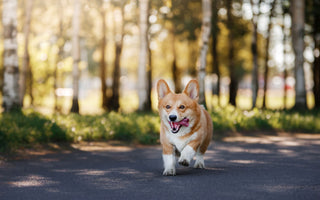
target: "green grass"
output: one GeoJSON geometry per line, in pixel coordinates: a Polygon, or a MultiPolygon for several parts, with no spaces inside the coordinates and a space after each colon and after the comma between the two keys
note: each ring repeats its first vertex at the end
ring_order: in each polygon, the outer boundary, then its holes
{"type": "Polygon", "coordinates": [[[320,133],[320,111],[286,111],[264,110],[254,109],[250,111],[245,111],[235,108],[231,106],[227,106],[226,108],[216,108],[211,114],[214,125],[215,130],[220,132],[231,131],[282,131],[291,132],[314,133],[320,133]]]}
{"type": "MultiPolygon", "coordinates": [[[[44,144],[52,142],[68,142],[91,141],[99,141],[118,140],[143,144],[155,144],[159,143],[159,138],[160,120],[157,113],[136,113],[124,114],[112,112],[98,115],[79,115],[75,114],[65,115],[45,115],[28,110],[18,113],[4,113],[0,114],[0,152],[4,152],[11,151],[26,146],[31,146],[34,144],[44,144]]],[[[261,110],[255,109],[251,111],[245,111],[229,106],[225,108],[217,108],[211,112],[216,138],[223,137],[224,133],[232,131],[246,132],[247,131],[282,131],[291,132],[320,133],[320,111],[306,111],[302,112],[290,111],[283,111],[261,110]]]]}

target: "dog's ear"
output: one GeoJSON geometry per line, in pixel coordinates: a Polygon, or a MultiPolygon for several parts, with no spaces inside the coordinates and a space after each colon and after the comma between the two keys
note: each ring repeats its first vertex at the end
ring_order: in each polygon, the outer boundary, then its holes
{"type": "Polygon", "coordinates": [[[194,100],[198,101],[199,97],[199,85],[197,80],[190,80],[183,92],[189,97],[194,100]]]}
{"type": "Polygon", "coordinates": [[[157,88],[158,98],[159,100],[163,98],[168,94],[172,92],[171,91],[168,85],[165,80],[161,79],[160,79],[157,84],[157,88]]]}

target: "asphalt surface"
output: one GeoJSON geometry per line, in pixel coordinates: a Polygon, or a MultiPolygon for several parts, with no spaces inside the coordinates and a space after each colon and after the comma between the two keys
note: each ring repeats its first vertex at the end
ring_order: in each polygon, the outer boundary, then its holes
{"type": "Polygon", "coordinates": [[[320,135],[301,135],[297,136],[271,136],[230,138],[225,141],[212,143],[205,157],[206,169],[196,169],[177,166],[177,176],[171,177],[162,176],[163,165],[161,158],[161,146],[141,147],[131,147],[113,146],[97,143],[87,146],[79,145],[70,151],[33,155],[23,159],[4,161],[0,161],[0,200],[25,199],[35,199],[55,200],[60,199],[140,199],[225,199],[309,199],[320,199],[320,135]]]}

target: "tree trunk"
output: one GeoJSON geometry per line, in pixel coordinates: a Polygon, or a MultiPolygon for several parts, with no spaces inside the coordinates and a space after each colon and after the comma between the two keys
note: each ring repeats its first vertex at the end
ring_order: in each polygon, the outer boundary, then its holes
{"type": "Polygon", "coordinates": [[[217,48],[218,44],[218,39],[217,41],[218,35],[218,0],[213,0],[212,7],[212,22],[211,20],[212,27],[211,31],[212,37],[212,46],[211,44],[212,50],[212,55],[213,59],[212,68],[212,73],[217,75],[217,84],[213,88],[212,93],[213,95],[217,95],[218,99],[218,105],[220,105],[220,75],[219,64],[217,48]]]}
{"type": "MultiPolygon", "coordinates": [[[[105,10],[102,10],[100,14],[101,14],[101,22],[102,30],[101,47],[101,51],[100,70],[100,74],[101,86],[102,102],[102,106],[104,110],[107,110],[108,104],[107,95],[106,74],[106,63],[105,59],[106,41],[106,18],[105,20],[106,15],[105,10]]],[[[101,9],[103,9],[102,7],[101,9]]]]}
{"type": "Polygon", "coordinates": [[[287,107],[287,89],[286,82],[288,75],[288,68],[286,60],[287,54],[288,54],[286,46],[287,45],[288,37],[287,33],[286,32],[287,28],[285,24],[285,18],[287,14],[288,13],[283,13],[283,24],[282,28],[283,36],[283,66],[284,70],[283,75],[284,82],[283,89],[283,108],[286,109],[287,107]]]}
{"type": "MultiPolygon", "coordinates": [[[[152,66],[152,49],[151,51],[148,38],[147,36],[147,40],[148,46],[147,44],[148,50],[148,57],[147,74],[147,100],[145,106],[145,111],[152,111],[152,101],[151,97],[152,87],[152,71],[153,73],[152,66]]],[[[150,27],[150,23],[148,21],[148,27],[150,27]]]]}
{"type": "Polygon", "coordinates": [[[175,37],[174,24],[172,24],[171,33],[172,39],[171,43],[172,47],[172,56],[173,54],[172,66],[171,70],[172,70],[173,81],[175,86],[175,91],[176,93],[180,93],[182,89],[181,86],[180,72],[177,65],[177,57],[175,45],[175,37]]]}
{"type": "Polygon", "coordinates": [[[292,0],[291,4],[292,12],[291,11],[292,17],[292,41],[295,57],[295,77],[296,81],[295,86],[295,104],[294,109],[307,109],[306,96],[305,80],[304,73],[304,59],[303,55],[304,49],[304,35],[305,13],[305,1],[303,0],[292,0]]]}
{"type": "Polygon", "coordinates": [[[268,84],[269,74],[269,69],[268,65],[269,57],[269,53],[270,39],[272,24],[272,19],[274,15],[275,4],[277,0],[273,0],[272,5],[271,3],[271,8],[269,16],[269,20],[267,32],[266,46],[265,53],[265,64],[264,81],[264,90],[263,88],[264,93],[262,105],[262,108],[266,108],[266,100],[268,84]]]}
{"type": "Polygon", "coordinates": [[[79,93],[79,78],[80,74],[78,65],[80,61],[80,44],[79,40],[80,22],[80,16],[81,0],[74,0],[74,11],[72,24],[73,30],[72,41],[73,61],[73,74],[72,72],[73,78],[73,93],[72,106],[70,111],[74,113],[79,113],[79,103],[78,99],[79,93]]]}
{"type": "Polygon", "coordinates": [[[122,18],[117,20],[121,21],[119,25],[114,22],[114,25],[115,35],[119,34],[121,37],[115,39],[115,58],[113,74],[112,94],[112,96],[110,102],[110,109],[114,111],[118,111],[120,107],[120,102],[119,104],[120,97],[120,93],[119,95],[120,89],[120,75],[121,69],[120,71],[121,63],[121,57],[123,45],[124,31],[124,3],[122,3],[121,6],[121,13],[119,16],[122,18]],[[117,29],[117,24],[121,28],[120,29],[117,34],[116,28],[117,29]]]}
{"type": "Polygon", "coordinates": [[[30,25],[32,9],[33,4],[33,0],[27,0],[25,3],[25,14],[24,33],[24,39],[25,37],[24,46],[24,53],[22,67],[22,72],[20,76],[20,103],[23,108],[23,102],[26,91],[27,81],[28,73],[30,70],[30,57],[28,49],[29,45],[29,41],[30,25]]]}
{"type": "Polygon", "coordinates": [[[18,48],[17,41],[17,0],[3,0],[2,19],[4,34],[4,44],[3,59],[4,73],[3,96],[3,107],[5,112],[16,110],[20,110],[21,106],[19,94],[19,71],[17,49],[18,48]]]}
{"type": "Polygon", "coordinates": [[[258,37],[257,24],[260,12],[259,5],[260,7],[261,0],[259,2],[257,6],[258,8],[258,12],[255,12],[254,8],[255,6],[253,0],[251,0],[252,14],[253,14],[252,21],[253,32],[252,33],[251,49],[253,62],[252,77],[252,110],[255,106],[256,108],[256,103],[258,92],[259,87],[258,76],[258,58],[257,43],[258,37]]]}
{"type": "Polygon", "coordinates": [[[205,93],[205,86],[206,66],[206,58],[208,50],[208,47],[211,30],[211,17],[212,13],[211,8],[211,0],[202,0],[202,11],[203,15],[202,22],[201,41],[200,54],[199,59],[197,63],[199,87],[199,103],[205,106],[206,108],[205,93]]]}
{"type": "Polygon", "coordinates": [[[148,55],[148,40],[147,36],[148,32],[148,15],[149,5],[148,0],[139,0],[140,20],[140,45],[139,54],[138,75],[138,87],[139,105],[138,110],[141,111],[145,111],[145,109],[147,101],[147,77],[146,72],[148,55]]]}
{"type": "Polygon", "coordinates": [[[29,65],[28,74],[27,72],[28,76],[28,88],[27,92],[29,92],[30,101],[30,105],[34,105],[34,101],[33,90],[33,73],[31,65],[29,65]]]}
{"type": "Polygon", "coordinates": [[[315,46],[315,49],[318,49],[318,53],[314,55],[315,59],[314,57],[313,69],[314,85],[313,89],[315,100],[315,108],[319,109],[320,107],[320,57],[319,55],[320,47],[320,3],[318,0],[313,0],[314,4],[313,6],[314,10],[313,35],[314,42],[315,46]]]}
{"type": "Polygon", "coordinates": [[[198,48],[197,46],[198,42],[192,41],[188,41],[188,67],[187,71],[190,76],[195,77],[197,74],[197,70],[195,66],[197,65],[198,53],[198,48]]]}
{"type": "Polygon", "coordinates": [[[148,48],[148,62],[149,64],[147,68],[147,100],[145,108],[145,111],[152,111],[152,103],[151,99],[152,83],[152,52],[150,48],[148,48]]]}
{"type": "Polygon", "coordinates": [[[120,87],[120,63],[122,48],[122,41],[121,44],[116,44],[115,51],[115,60],[113,74],[112,94],[111,101],[111,105],[110,109],[114,111],[118,111],[120,106],[119,102],[120,94],[119,95],[120,87]]]}
{"type": "Polygon", "coordinates": [[[229,32],[228,35],[228,57],[229,63],[228,67],[230,76],[229,97],[229,103],[234,106],[236,106],[236,98],[238,87],[238,78],[235,71],[234,54],[233,33],[232,29],[233,25],[232,12],[232,0],[227,0],[226,4],[227,10],[227,27],[229,32]]]}

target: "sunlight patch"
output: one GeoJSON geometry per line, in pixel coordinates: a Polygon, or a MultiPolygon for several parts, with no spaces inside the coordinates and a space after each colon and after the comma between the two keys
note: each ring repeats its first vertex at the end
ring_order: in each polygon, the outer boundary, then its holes
{"type": "Polygon", "coordinates": [[[132,148],[127,146],[117,144],[113,144],[105,142],[84,142],[82,143],[72,144],[71,146],[76,149],[78,149],[82,151],[104,151],[121,152],[128,152],[132,150],[132,148]]]}
{"type": "Polygon", "coordinates": [[[42,186],[54,184],[55,182],[48,179],[48,178],[37,175],[31,175],[23,177],[22,177],[20,181],[9,182],[9,184],[14,186],[17,187],[40,187],[42,186]]]}
{"type": "Polygon", "coordinates": [[[233,163],[244,164],[263,164],[265,163],[261,161],[251,160],[231,160],[229,161],[233,163]]]}
{"type": "Polygon", "coordinates": [[[77,174],[80,175],[84,175],[97,176],[101,176],[106,174],[107,173],[109,172],[102,170],[80,170],[82,171],[77,174]]]}

